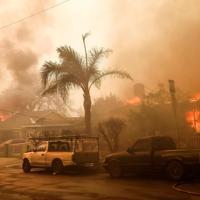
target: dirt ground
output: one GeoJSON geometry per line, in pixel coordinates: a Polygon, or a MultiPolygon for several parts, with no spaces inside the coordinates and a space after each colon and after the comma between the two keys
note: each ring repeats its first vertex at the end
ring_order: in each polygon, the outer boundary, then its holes
{"type": "Polygon", "coordinates": [[[198,200],[200,197],[180,193],[172,189],[173,182],[168,181],[162,178],[152,177],[133,177],[116,180],[111,179],[106,173],[97,173],[85,171],[82,174],[74,172],[66,172],[61,175],[53,175],[49,172],[39,169],[35,170],[25,175],[20,168],[20,165],[15,163],[12,164],[14,165],[6,163],[4,166],[0,165],[0,199],[5,200],[81,200],[150,200],[198,200]]]}

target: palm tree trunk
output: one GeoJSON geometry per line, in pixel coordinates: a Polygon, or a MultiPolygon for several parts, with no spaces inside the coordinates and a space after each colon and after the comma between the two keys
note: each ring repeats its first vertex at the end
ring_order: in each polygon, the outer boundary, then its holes
{"type": "Polygon", "coordinates": [[[85,119],[85,126],[86,132],[87,134],[91,134],[91,99],[89,89],[86,89],[84,92],[84,103],[85,119]]]}

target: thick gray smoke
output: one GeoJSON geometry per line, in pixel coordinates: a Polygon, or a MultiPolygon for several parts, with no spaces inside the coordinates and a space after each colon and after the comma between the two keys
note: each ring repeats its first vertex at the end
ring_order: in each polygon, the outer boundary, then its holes
{"type": "MultiPolygon", "coordinates": [[[[1,56],[0,54],[1,70],[1,78],[4,78],[4,80],[10,80],[9,86],[1,93],[0,98],[0,109],[12,111],[19,111],[25,109],[28,104],[32,102],[40,88],[40,77],[38,65],[39,61],[39,56],[41,56],[43,52],[37,45],[36,38],[39,38],[39,35],[42,31],[44,24],[46,24],[48,20],[47,14],[42,14],[28,20],[12,26],[0,32],[1,37],[0,42],[1,56]]],[[[36,0],[32,1],[28,1],[24,0],[24,5],[23,3],[17,6],[20,10],[23,15],[19,15],[19,18],[30,14],[42,9],[45,5],[44,1],[36,0]]],[[[15,16],[15,10],[11,9],[13,7],[10,7],[10,12],[15,16]]],[[[13,17],[9,21],[14,21],[17,19],[13,17]]],[[[5,5],[9,5],[9,1],[5,1],[5,5]]]]}
{"type": "MultiPolygon", "coordinates": [[[[111,48],[114,52],[108,59],[108,65],[113,67],[118,66],[130,72],[136,82],[142,82],[149,88],[154,88],[155,84],[162,83],[167,84],[168,79],[174,79],[178,87],[185,91],[194,92],[200,91],[199,71],[200,55],[200,19],[199,15],[200,5],[200,0],[158,0],[100,0],[93,3],[88,0],[86,6],[91,4],[96,6],[95,12],[87,7],[82,14],[78,12],[85,6],[77,1],[72,1],[70,5],[63,9],[63,13],[51,13],[39,15],[31,19],[0,32],[0,48],[1,52],[0,57],[1,64],[0,77],[2,81],[6,79],[12,81],[8,89],[1,94],[0,99],[0,106],[10,110],[18,110],[29,103],[35,95],[35,91],[40,87],[39,65],[43,64],[39,60],[43,54],[48,52],[51,46],[50,41],[58,41],[59,45],[67,43],[74,43],[79,40],[77,32],[81,34],[86,31],[90,31],[94,34],[91,38],[96,38],[97,31],[100,39],[105,36],[104,41],[106,41],[105,47],[111,48]],[[51,33],[51,40],[44,35],[53,18],[59,17],[55,23],[56,31],[51,33]],[[86,19],[83,24],[82,17],[87,12],[86,19]],[[61,37],[65,39],[57,40],[61,37]]],[[[12,11],[12,6],[6,11],[7,6],[0,6],[0,16],[3,25],[41,9],[53,4],[58,1],[50,0],[21,0],[16,11],[12,11]]],[[[119,80],[117,89],[120,95],[122,92],[127,97],[133,90],[133,83],[123,80],[123,85],[119,80]]],[[[10,5],[18,0],[0,0],[0,5],[10,5]]],[[[109,85],[112,85],[110,79],[108,79],[109,85]]],[[[101,89],[107,91],[107,86],[101,89]]]]}

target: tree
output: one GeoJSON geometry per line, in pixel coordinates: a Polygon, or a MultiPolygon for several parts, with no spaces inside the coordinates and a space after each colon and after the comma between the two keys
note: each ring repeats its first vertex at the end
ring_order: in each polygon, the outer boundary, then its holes
{"type": "Polygon", "coordinates": [[[161,116],[158,116],[158,113],[155,107],[147,105],[142,105],[136,110],[131,110],[128,115],[128,120],[130,127],[131,130],[135,130],[136,134],[139,134],[140,138],[142,136],[154,135],[157,131],[160,131],[160,123],[161,125],[160,120],[161,116]]]}
{"type": "Polygon", "coordinates": [[[99,123],[98,129],[100,133],[103,137],[107,143],[109,148],[111,152],[115,152],[119,150],[119,137],[125,125],[124,121],[122,119],[118,118],[111,118],[103,122],[99,123]]]}
{"type": "MultiPolygon", "coordinates": [[[[118,113],[119,108],[123,108],[124,104],[121,100],[114,95],[113,94],[109,94],[111,95],[105,97],[101,97],[96,99],[95,100],[92,106],[92,115],[94,120],[95,118],[95,124],[97,124],[99,122],[109,118],[110,117],[116,116],[116,110],[118,113]]],[[[121,117],[121,113],[120,111],[120,115],[121,117]]]]}
{"type": "Polygon", "coordinates": [[[59,93],[65,101],[69,93],[69,90],[73,88],[81,88],[83,93],[84,102],[83,103],[85,114],[85,123],[86,131],[89,135],[91,132],[91,102],[90,89],[95,85],[98,89],[100,86],[100,82],[103,77],[114,75],[120,78],[124,78],[132,80],[132,77],[127,73],[123,71],[118,70],[102,71],[98,68],[98,64],[101,59],[106,56],[111,52],[109,49],[99,48],[94,48],[87,52],[86,45],[85,41],[89,33],[85,33],[82,37],[85,53],[85,57],[82,56],[72,48],[69,46],[62,46],[57,49],[58,56],[59,56],[60,63],[49,61],[47,63],[46,61],[41,70],[41,75],[42,81],[44,88],[42,95],[52,94],[55,93],[59,93]]]}

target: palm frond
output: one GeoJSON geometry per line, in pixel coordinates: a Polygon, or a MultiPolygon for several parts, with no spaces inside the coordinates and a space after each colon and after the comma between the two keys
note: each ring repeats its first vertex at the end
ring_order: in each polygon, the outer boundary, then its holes
{"type": "Polygon", "coordinates": [[[41,96],[47,96],[45,95],[55,94],[57,91],[58,85],[55,81],[54,83],[50,84],[47,88],[42,91],[41,96]]]}
{"type": "Polygon", "coordinates": [[[65,101],[68,96],[69,92],[72,88],[77,88],[82,87],[82,83],[77,80],[77,77],[72,74],[63,74],[59,77],[58,84],[58,91],[64,101],[65,101]]]}
{"type": "Polygon", "coordinates": [[[71,87],[81,86],[81,82],[79,82],[79,79],[78,81],[76,76],[73,75],[75,74],[63,74],[61,75],[60,76],[58,81],[58,85],[62,86],[66,86],[69,90],[70,88],[68,87],[73,86],[71,87]]]}
{"type": "Polygon", "coordinates": [[[77,78],[72,75],[66,74],[68,75],[63,74],[59,74],[59,76],[57,80],[53,82],[45,89],[44,90],[41,94],[42,96],[55,94],[57,93],[61,96],[64,101],[66,100],[66,97],[68,97],[69,91],[72,87],[74,87],[78,86],[78,84],[76,79],[77,78]]]}
{"type": "MultiPolygon", "coordinates": [[[[101,71],[98,69],[97,65],[101,58],[102,58],[108,55],[111,51],[110,49],[98,48],[100,49],[96,48],[92,48],[94,49],[90,50],[89,55],[89,64],[87,69],[86,70],[86,76],[88,80],[89,81],[91,82],[101,75],[101,71]]],[[[101,84],[100,78],[98,81],[95,81],[95,84],[97,88],[99,88],[101,84]]]]}
{"type": "Polygon", "coordinates": [[[107,76],[114,76],[119,78],[133,80],[131,76],[131,75],[124,71],[118,70],[113,70],[109,71],[102,73],[98,76],[92,81],[91,82],[89,86],[90,89],[92,85],[96,83],[94,82],[96,82],[107,76]]]}
{"type": "MultiPolygon", "coordinates": [[[[82,56],[77,53],[74,49],[69,46],[62,46],[58,48],[57,49],[57,53],[59,54],[59,58],[64,62],[70,63],[72,65],[70,66],[76,67],[82,67],[84,62],[83,63],[83,59],[82,56]]],[[[67,65],[69,66],[71,65],[67,65]]]]}
{"type": "Polygon", "coordinates": [[[82,35],[83,40],[84,40],[92,33],[88,32],[82,35]]]}
{"type": "Polygon", "coordinates": [[[58,65],[57,63],[50,61],[48,61],[42,66],[41,71],[41,80],[44,87],[46,86],[48,81],[50,77],[55,76],[56,76],[56,75],[60,69],[59,63],[58,65]]]}
{"type": "Polygon", "coordinates": [[[79,81],[83,81],[85,78],[85,70],[84,66],[85,64],[82,57],[72,48],[69,46],[63,46],[59,48],[58,47],[57,51],[62,61],[62,67],[63,71],[70,74],[74,74],[79,81]]]}
{"type": "Polygon", "coordinates": [[[99,60],[104,57],[109,56],[107,55],[113,51],[109,49],[99,48],[100,49],[96,48],[94,48],[90,50],[89,53],[89,67],[93,67],[98,64],[99,60]]]}
{"type": "Polygon", "coordinates": [[[88,78],[90,83],[92,83],[94,81],[95,86],[99,89],[101,85],[101,79],[97,78],[101,75],[101,71],[96,68],[92,69],[94,68],[90,68],[90,71],[89,69],[88,74],[89,78],[88,78]]]}

